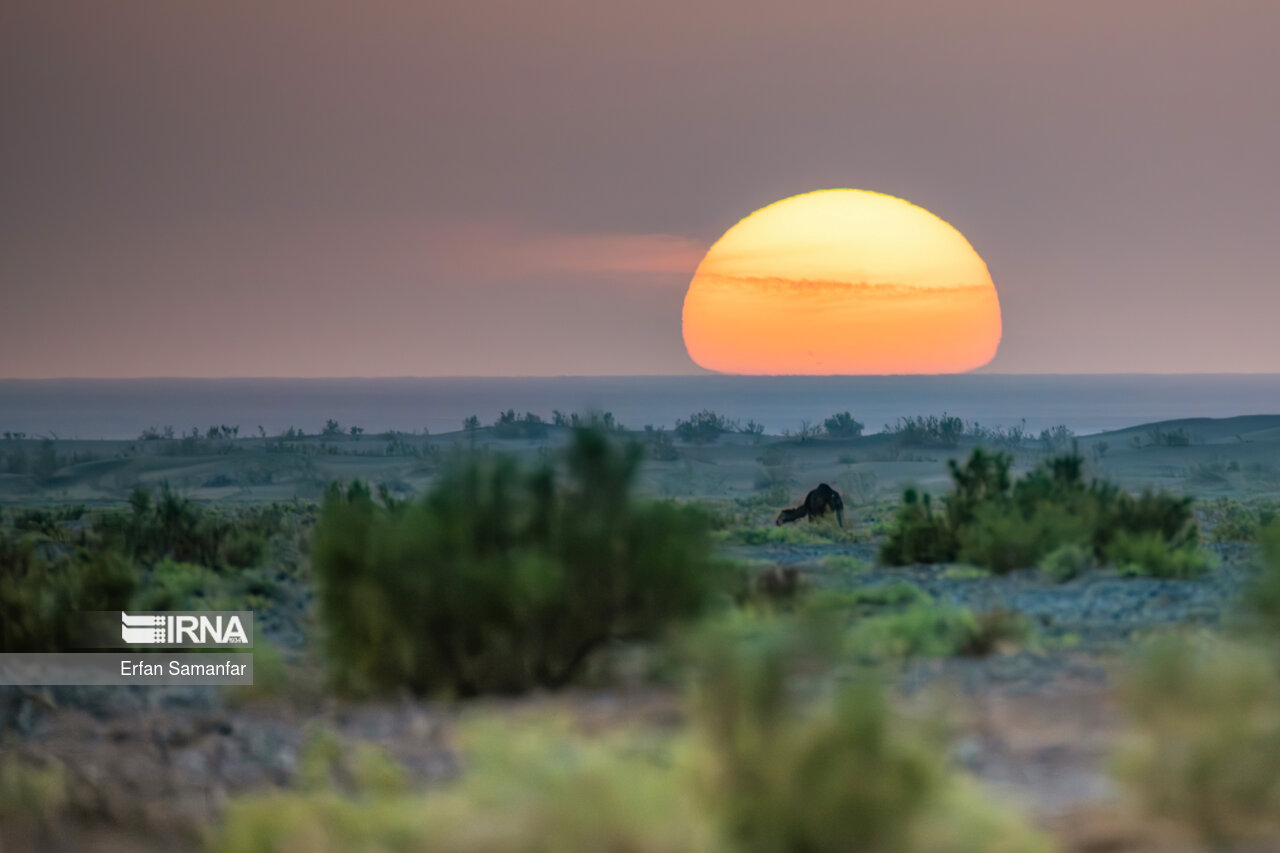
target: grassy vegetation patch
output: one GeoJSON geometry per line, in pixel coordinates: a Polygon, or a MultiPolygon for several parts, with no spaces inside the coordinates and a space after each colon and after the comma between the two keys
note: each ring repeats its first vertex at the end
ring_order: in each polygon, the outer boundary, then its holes
{"type": "Polygon", "coordinates": [[[145,489],[135,489],[127,509],[111,509],[89,513],[82,505],[16,512],[0,529],[0,652],[47,652],[71,649],[80,611],[203,609],[266,609],[280,592],[272,576],[296,565],[296,560],[281,559],[270,574],[260,567],[274,547],[278,551],[291,528],[282,505],[224,511],[198,505],[165,487],[155,496],[145,489]]]}
{"type": "Polygon", "coordinates": [[[1221,498],[1204,504],[1201,508],[1210,539],[1215,542],[1256,542],[1264,530],[1280,516],[1280,505],[1269,499],[1243,501],[1227,498],[1221,498]]]}
{"type": "Polygon", "coordinates": [[[1016,481],[1010,474],[1011,458],[1003,453],[992,454],[978,448],[963,465],[952,459],[948,464],[954,487],[936,509],[930,496],[907,489],[879,557],[890,565],[962,561],[1000,573],[1033,566],[1065,545],[1088,548],[1099,562],[1117,562],[1144,572],[1173,577],[1188,576],[1208,566],[1197,550],[1199,533],[1189,498],[1146,491],[1134,497],[1103,480],[1085,480],[1083,458],[1074,453],[1051,458],[1016,481]],[[1169,554],[1156,556],[1155,549],[1162,548],[1169,554]]]}
{"type": "Polygon", "coordinates": [[[857,573],[867,570],[870,566],[866,561],[852,555],[843,554],[825,556],[822,563],[824,569],[830,572],[857,573]]]}

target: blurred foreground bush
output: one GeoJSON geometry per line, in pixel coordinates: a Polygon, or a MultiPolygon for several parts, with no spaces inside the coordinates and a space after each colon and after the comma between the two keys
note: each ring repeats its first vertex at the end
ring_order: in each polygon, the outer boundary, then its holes
{"type": "Polygon", "coordinates": [[[880,556],[889,565],[961,561],[1000,572],[1030,567],[1067,545],[1088,549],[1098,561],[1107,561],[1125,569],[1160,576],[1185,577],[1202,571],[1209,563],[1198,550],[1199,534],[1188,498],[1148,492],[1133,497],[1104,480],[1085,481],[1083,458],[1074,453],[1051,458],[1016,481],[1010,475],[1011,457],[1002,453],[992,454],[978,448],[962,466],[953,459],[948,464],[954,487],[936,510],[930,496],[907,488],[880,556]]]}
{"type": "Polygon", "coordinates": [[[577,432],[567,455],[568,483],[559,485],[552,467],[522,471],[512,460],[473,454],[454,459],[419,502],[379,505],[362,485],[329,492],[316,530],[313,555],[330,661],[339,686],[362,694],[406,688],[417,693],[448,692],[459,695],[521,691],[537,685],[557,687],[572,679],[592,651],[615,639],[652,636],[705,608],[725,585],[725,568],[713,559],[707,520],[693,509],[632,499],[631,490],[641,453],[637,446],[619,447],[597,431],[577,432]]]}
{"type": "Polygon", "coordinates": [[[1273,522],[1262,532],[1259,550],[1261,559],[1260,572],[1246,591],[1245,606],[1247,616],[1253,623],[1273,640],[1280,639],[1280,522],[1273,522]]]}
{"type": "Polygon", "coordinates": [[[1260,647],[1209,637],[1188,638],[1163,637],[1147,650],[1125,690],[1126,704],[1136,723],[1136,736],[1117,762],[1120,775],[1151,813],[1185,825],[1210,844],[1221,847],[1244,842],[1280,841],[1280,677],[1273,654],[1260,647]]]}
{"type": "Polygon", "coordinates": [[[240,799],[232,803],[212,846],[217,853],[345,853],[349,851],[448,851],[452,853],[578,853],[582,851],[635,851],[641,853],[727,853],[713,823],[679,782],[684,761],[681,744],[618,734],[590,739],[574,733],[562,719],[474,718],[462,724],[459,739],[467,761],[466,775],[446,789],[420,793],[404,793],[393,763],[368,751],[345,756],[342,745],[330,740],[313,745],[304,759],[309,791],[240,799]],[[341,788],[330,781],[338,777],[347,781],[341,788]]]}
{"type": "Polygon", "coordinates": [[[833,685],[829,669],[841,644],[838,611],[819,604],[788,619],[735,617],[709,628],[695,646],[694,688],[695,780],[702,799],[735,850],[751,853],[860,851],[864,853],[939,853],[1044,851],[1050,845],[1015,814],[993,807],[972,780],[948,768],[946,742],[940,725],[895,714],[875,673],[862,669],[833,685]]]}
{"type": "Polygon", "coordinates": [[[738,610],[698,633],[688,650],[694,688],[691,729],[675,735],[631,728],[588,737],[562,718],[531,713],[465,716],[458,729],[465,771],[447,787],[412,793],[392,760],[326,736],[317,739],[300,760],[300,791],[234,799],[212,841],[216,853],[334,853],[347,850],[448,851],[455,853],[576,853],[583,851],[649,853],[1043,853],[1049,844],[1015,813],[993,806],[976,782],[950,769],[940,726],[896,715],[874,674],[861,671],[851,685],[831,687],[841,622],[821,606],[796,617],[755,617],[738,610]]]}

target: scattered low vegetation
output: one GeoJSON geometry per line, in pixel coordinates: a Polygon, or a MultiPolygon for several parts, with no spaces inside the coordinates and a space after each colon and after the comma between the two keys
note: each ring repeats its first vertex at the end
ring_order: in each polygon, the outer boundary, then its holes
{"type": "Polygon", "coordinates": [[[1183,428],[1168,430],[1155,426],[1147,430],[1146,438],[1150,445],[1169,447],[1186,447],[1192,443],[1193,437],[1183,428]]]}
{"type": "Polygon", "coordinates": [[[643,438],[647,454],[651,458],[658,461],[674,461],[680,458],[679,452],[675,445],[671,435],[662,427],[655,429],[650,425],[645,427],[643,438]]]}
{"type": "Polygon", "coordinates": [[[729,419],[710,410],[703,410],[693,414],[687,419],[677,419],[674,429],[676,436],[685,443],[704,444],[716,441],[723,434],[737,431],[737,424],[729,419]]]}
{"type": "Polygon", "coordinates": [[[51,652],[72,649],[78,611],[107,611],[127,608],[139,582],[138,573],[132,562],[117,552],[79,548],[72,551],[44,548],[30,536],[16,537],[0,536],[0,652],[51,652]]]}
{"type": "Polygon", "coordinates": [[[957,445],[965,432],[965,424],[961,418],[944,413],[943,415],[911,416],[901,418],[894,424],[885,426],[884,433],[893,436],[901,445],[914,447],[929,446],[953,447],[957,445]]]}
{"type": "Polygon", "coordinates": [[[130,498],[128,511],[108,511],[97,516],[92,527],[106,547],[116,550],[133,560],[149,564],[166,558],[181,562],[191,562],[213,569],[250,567],[258,564],[265,555],[269,538],[282,529],[283,511],[277,504],[262,508],[246,508],[232,516],[208,511],[175,492],[165,484],[155,496],[145,488],[135,489],[130,498]]]}
{"type": "Polygon", "coordinates": [[[1060,582],[1069,581],[1086,573],[1096,567],[1096,560],[1092,549],[1084,545],[1067,542],[1045,555],[1041,561],[1041,568],[1051,577],[1060,582]]]}
{"type": "Polygon", "coordinates": [[[553,413],[552,422],[555,426],[576,429],[590,429],[608,432],[625,432],[625,427],[615,419],[611,411],[593,411],[585,413],[565,413],[556,409],[553,413]]]}
{"type": "MultiPolygon", "coordinates": [[[[934,586],[1033,566],[1063,582],[1101,567],[1168,578],[1192,577],[1210,567],[1190,498],[1129,492],[1090,477],[1066,427],[1039,433],[1043,462],[1015,477],[1012,456],[984,448],[949,464],[951,487],[941,498],[908,489],[888,520],[873,475],[853,466],[877,453],[850,444],[841,479],[823,475],[859,507],[857,531],[826,521],[774,527],[777,509],[795,503],[797,457],[807,481],[821,453],[794,440],[859,437],[864,427],[847,411],[753,450],[739,437],[730,452],[759,461],[753,490],[717,501],[715,518],[690,506],[635,497],[642,459],[680,463],[650,469],[694,485],[672,494],[697,497],[720,475],[703,445],[735,431],[758,439],[764,430],[704,410],[668,430],[648,428],[624,445],[611,415],[536,415],[507,410],[489,427],[467,418],[468,439],[444,438],[445,451],[405,432],[373,436],[332,422],[318,435],[259,436],[264,452],[384,455],[420,460],[327,492],[313,540],[303,531],[317,507],[203,505],[178,488],[136,489],[122,507],[63,503],[0,514],[0,652],[70,649],[76,611],[270,608],[299,566],[280,558],[285,549],[308,553],[316,570],[318,631],[331,681],[321,688],[319,667],[295,683],[296,658],[264,642],[255,652],[261,685],[227,697],[230,703],[292,695],[303,684],[315,700],[332,686],[362,696],[510,694],[582,681],[623,689],[613,656],[636,653],[645,678],[690,685],[678,729],[625,726],[588,734],[581,722],[524,710],[480,711],[464,702],[458,715],[459,773],[423,792],[387,750],[315,728],[285,791],[234,797],[208,843],[220,853],[293,850],[624,851],[1015,853],[1048,850],[1045,839],[952,766],[942,725],[925,714],[897,714],[880,679],[906,659],[989,655],[1032,646],[1010,666],[1044,651],[1026,616],[1004,609],[967,609],[930,594],[934,586]],[[879,559],[890,564],[955,563],[950,569],[903,573],[921,580],[863,585],[870,567],[842,544],[864,540],[868,530],[885,538],[879,559]],[[775,564],[781,546],[735,567],[715,558],[714,544],[803,546],[804,568],[775,564]],[[483,440],[547,437],[569,438],[568,451],[505,445],[535,462],[479,448],[483,440]]],[[[1148,648],[1123,688],[1135,735],[1117,762],[1119,778],[1151,814],[1190,829],[1209,846],[1268,845],[1280,836],[1280,702],[1280,529],[1274,500],[1217,500],[1196,509],[1214,541],[1257,543],[1261,566],[1242,598],[1249,617],[1232,638],[1165,637],[1148,648]]],[[[53,824],[69,815],[63,765],[0,757],[0,828],[53,824]]],[[[900,459],[923,460],[969,442],[1022,454],[1037,439],[1024,428],[986,428],[945,416],[902,419],[885,445],[900,459]]],[[[0,453],[29,482],[64,483],[82,459],[36,439],[7,435],[0,453]]],[[[219,426],[186,434],[152,429],[140,454],[202,454],[235,443],[239,428],[219,426]]],[[[1188,480],[1209,487],[1263,483],[1261,463],[1209,462],[1187,469],[1188,480]]],[[[184,460],[209,489],[244,486],[248,467],[184,460]]]]}
{"type": "Polygon", "coordinates": [[[529,439],[540,439],[546,437],[548,430],[547,425],[539,415],[528,411],[522,415],[518,415],[513,408],[501,413],[491,427],[492,434],[497,438],[508,439],[524,438],[529,439]]]}
{"type": "Polygon", "coordinates": [[[1007,610],[995,609],[976,614],[967,609],[937,604],[927,599],[915,601],[895,612],[876,614],[857,623],[848,635],[847,646],[856,657],[873,662],[912,657],[986,656],[1002,649],[1019,646],[1030,638],[1031,628],[1023,617],[1007,610]]]}
{"type": "Polygon", "coordinates": [[[849,411],[834,414],[823,421],[823,428],[826,434],[834,438],[855,438],[862,435],[865,425],[855,419],[849,411]]]}
{"type": "Polygon", "coordinates": [[[1002,453],[991,453],[978,448],[963,465],[951,459],[948,464],[954,487],[935,509],[931,496],[907,489],[886,542],[881,549],[881,560],[891,565],[961,561],[1000,572],[1033,566],[1066,544],[1089,549],[1096,560],[1147,573],[1178,578],[1203,570],[1208,563],[1198,550],[1198,529],[1189,498],[1146,491],[1136,497],[1103,480],[1085,480],[1083,458],[1074,453],[1051,458],[1016,480],[1010,474],[1011,458],[1002,453]]]}
{"type": "Polygon", "coordinates": [[[1257,542],[1264,531],[1280,517],[1280,508],[1276,501],[1268,499],[1244,502],[1227,497],[1201,504],[1210,539],[1215,542],[1257,542]]]}
{"type": "Polygon", "coordinates": [[[1208,553],[1195,547],[1170,547],[1169,541],[1158,531],[1145,531],[1134,533],[1121,530],[1107,546],[1105,551],[1107,562],[1124,573],[1178,579],[1196,577],[1212,567],[1213,561],[1208,553]]]}
{"type": "MultiPolygon", "coordinates": [[[[165,487],[156,494],[141,488],[134,490],[127,508],[89,512],[81,506],[19,511],[0,530],[0,652],[45,652],[73,649],[79,611],[197,609],[266,609],[278,590],[270,575],[257,568],[273,545],[286,531],[283,506],[275,505],[218,511],[203,507],[165,487]]],[[[283,560],[271,573],[283,572],[283,560]]]]}

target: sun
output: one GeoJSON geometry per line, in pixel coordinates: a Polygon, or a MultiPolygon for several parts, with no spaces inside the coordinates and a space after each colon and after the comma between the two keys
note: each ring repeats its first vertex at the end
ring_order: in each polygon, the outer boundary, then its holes
{"type": "Polygon", "coordinates": [[[706,253],[691,281],[683,306],[683,335],[690,357],[701,367],[725,373],[778,375],[889,374],[931,374],[964,372],[983,366],[994,357],[1003,333],[999,300],[986,264],[960,232],[933,213],[892,195],[856,189],[828,189],[790,197],[756,211],[728,230],[706,253]]]}

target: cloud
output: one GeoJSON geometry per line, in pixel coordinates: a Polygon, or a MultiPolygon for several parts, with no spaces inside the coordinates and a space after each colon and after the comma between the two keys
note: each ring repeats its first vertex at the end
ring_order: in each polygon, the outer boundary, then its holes
{"type": "Polygon", "coordinates": [[[746,293],[772,293],[783,292],[799,296],[806,295],[816,297],[833,296],[843,298],[854,296],[874,296],[880,298],[931,298],[971,291],[978,292],[991,290],[993,285],[985,283],[958,283],[945,285],[933,284],[926,285],[894,282],[860,282],[825,279],[790,278],[775,276],[745,276],[704,273],[698,276],[699,284],[746,293]]]}
{"type": "Polygon", "coordinates": [[[701,242],[677,235],[640,233],[552,233],[516,224],[471,222],[427,227],[421,237],[433,263],[495,279],[531,278],[541,275],[599,276],[608,280],[631,280],[642,278],[683,286],[692,276],[707,249],[701,242]]]}

